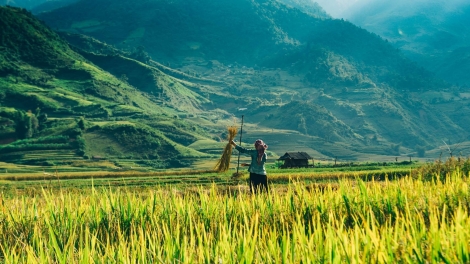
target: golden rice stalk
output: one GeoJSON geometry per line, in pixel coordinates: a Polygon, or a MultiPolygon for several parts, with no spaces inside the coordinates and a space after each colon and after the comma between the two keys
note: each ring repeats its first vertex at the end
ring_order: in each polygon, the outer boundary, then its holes
{"type": "Polygon", "coordinates": [[[217,172],[226,172],[229,168],[232,151],[233,146],[230,143],[235,137],[237,133],[237,128],[232,126],[228,128],[228,138],[227,138],[229,143],[225,146],[223,153],[220,159],[214,168],[217,172]]]}

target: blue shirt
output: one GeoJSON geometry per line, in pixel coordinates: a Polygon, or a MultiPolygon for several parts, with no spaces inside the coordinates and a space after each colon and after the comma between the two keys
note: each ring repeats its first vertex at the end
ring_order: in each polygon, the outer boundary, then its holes
{"type": "Polygon", "coordinates": [[[267,155],[265,152],[262,157],[259,165],[257,161],[258,153],[259,152],[255,149],[247,149],[237,145],[234,147],[241,153],[247,154],[251,156],[251,162],[250,166],[248,170],[249,172],[261,175],[266,175],[266,174],[265,164],[267,159],[267,155]]]}

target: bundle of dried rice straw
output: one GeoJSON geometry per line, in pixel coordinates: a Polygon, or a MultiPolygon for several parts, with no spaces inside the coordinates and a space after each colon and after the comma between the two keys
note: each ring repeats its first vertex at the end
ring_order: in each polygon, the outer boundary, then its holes
{"type": "Polygon", "coordinates": [[[230,142],[234,139],[237,133],[237,128],[232,126],[228,128],[228,143],[225,147],[222,155],[220,159],[216,165],[214,169],[218,172],[225,172],[229,169],[230,161],[231,156],[233,147],[230,142]]]}

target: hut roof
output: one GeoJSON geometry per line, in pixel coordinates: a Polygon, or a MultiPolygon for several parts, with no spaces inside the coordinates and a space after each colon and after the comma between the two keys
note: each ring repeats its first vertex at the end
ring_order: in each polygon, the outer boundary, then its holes
{"type": "Polygon", "coordinates": [[[298,160],[313,159],[305,152],[286,152],[284,155],[279,158],[279,160],[283,160],[290,159],[298,160]]]}

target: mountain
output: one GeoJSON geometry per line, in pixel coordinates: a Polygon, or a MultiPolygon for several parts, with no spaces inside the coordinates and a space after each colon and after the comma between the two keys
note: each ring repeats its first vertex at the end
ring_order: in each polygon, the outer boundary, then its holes
{"type": "Polygon", "coordinates": [[[470,79],[466,73],[470,67],[468,51],[470,47],[470,30],[467,26],[470,22],[470,2],[460,0],[444,1],[434,0],[420,1],[365,1],[343,14],[349,21],[381,36],[388,40],[396,47],[402,50],[407,56],[432,72],[436,72],[438,76],[452,83],[469,86],[470,79]]]}
{"type": "Polygon", "coordinates": [[[49,0],[36,5],[30,9],[33,14],[36,14],[53,10],[59,8],[64,7],[73,3],[77,2],[79,0],[49,0]]]}
{"type": "Polygon", "coordinates": [[[314,17],[328,19],[326,18],[331,18],[331,16],[327,14],[321,6],[316,2],[308,0],[280,0],[280,2],[290,7],[294,8],[299,9],[303,12],[314,17]]]}
{"type": "Polygon", "coordinates": [[[353,7],[361,2],[361,0],[315,0],[315,3],[319,4],[325,11],[333,17],[336,18],[341,18],[343,14],[349,10],[353,7]]]}
{"type": "Polygon", "coordinates": [[[299,4],[303,1],[284,1],[287,5],[274,0],[252,1],[244,0],[214,1],[202,0],[189,2],[180,0],[174,1],[111,1],[105,0],[95,1],[88,0],[78,2],[69,6],[38,15],[50,26],[61,31],[85,34],[117,47],[131,49],[142,45],[154,60],[180,67],[196,61],[206,62],[216,60],[226,65],[238,64],[250,67],[284,68],[289,69],[293,65],[300,63],[308,81],[317,85],[334,80],[349,83],[352,79],[352,85],[380,85],[381,83],[413,89],[431,88],[442,85],[427,72],[413,65],[391,46],[378,37],[345,21],[329,19],[317,5],[312,6],[309,13],[299,4]],[[310,53],[319,56],[314,63],[298,61],[299,57],[304,60],[304,55],[310,53]],[[336,58],[333,66],[329,61],[330,54],[336,58]],[[326,65],[327,69],[317,67],[318,63],[326,65]]]}
{"type": "Polygon", "coordinates": [[[48,2],[48,0],[1,0],[0,3],[1,6],[5,6],[7,5],[11,6],[20,7],[28,9],[31,9],[43,3],[48,2]]]}
{"type": "Polygon", "coordinates": [[[8,6],[19,7],[24,8],[31,11],[34,14],[53,10],[70,4],[79,1],[77,0],[0,0],[0,6],[8,6]]]}
{"type": "Polygon", "coordinates": [[[38,16],[52,28],[61,30],[60,34],[55,33],[29,14],[17,9],[6,8],[10,17],[1,28],[6,28],[11,36],[2,40],[1,80],[9,90],[2,101],[3,135],[9,135],[10,145],[3,146],[10,153],[20,141],[66,134],[74,145],[63,145],[83,156],[104,156],[116,160],[137,158],[145,164],[155,167],[188,166],[196,160],[219,153],[226,127],[243,114],[247,123],[246,140],[265,138],[272,143],[269,148],[276,153],[299,149],[325,156],[336,156],[354,160],[369,155],[413,155],[417,147],[428,150],[441,146],[443,140],[454,142],[468,137],[468,117],[457,118],[460,107],[468,104],[468,98],[407,59],[396,49],[378,36],[345,21],[333,19],[304,10],[304,6],[274,1],[165,1],[161,0],[126,2],[85,0],[38,16]],[[38,118],[46,112],[48,119],[38,118]]]}
{"type": "Polygon", "coordinates": [[[42,158],[25,158],[33,152],[42,153],[50,151],[62,151],[57,162],[71,162],[69,158],[79,159],[85,157],[129,156],[151,162],[155,167],[176,166],[183,166],[179,160],[207,155],[185,147],[198,140],[206,138],[204,130],[197,125],[180,120],[177,117],[182,111],[196,113],[205,99],[196,93],[189,90],[186,83],[168,75],[157,69],[121,54],[102,56],[84,52],[80,54],[70,48],[68,42],[51,30],[26,10],[9,7],[0,7],[0,26],[1,30],[0,55],[0,82],[2,89],[0,93],[0,133],[3,144],[8,143],[12,144],[0,146],[0,159],[31,164],[42,164],[47,161],[42,158]],[[123,72],[118,68],[107,71],[113,63],[133,70],[123,72]],[[138,75],[148,83],[142,86],[134,75],[138,75]],[[67,158],[62,157],[63,152],[67,154],[67,158]]]}

